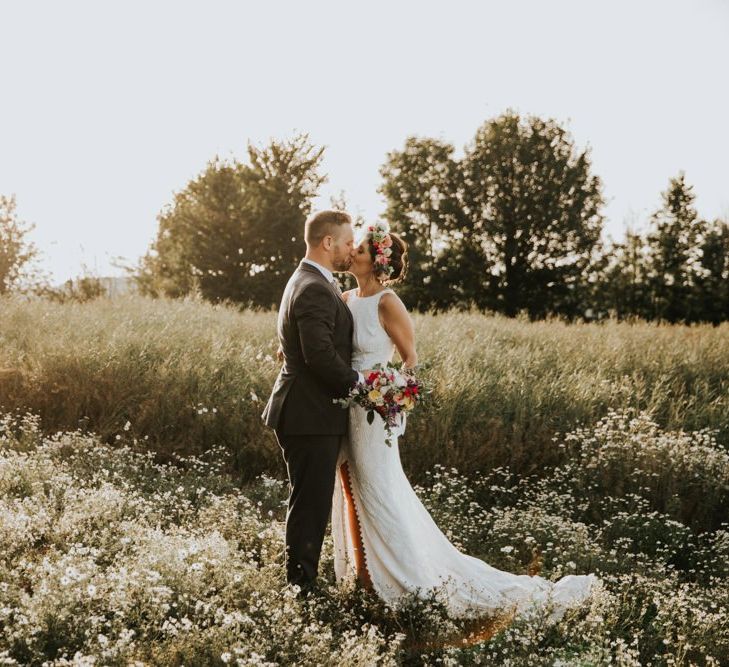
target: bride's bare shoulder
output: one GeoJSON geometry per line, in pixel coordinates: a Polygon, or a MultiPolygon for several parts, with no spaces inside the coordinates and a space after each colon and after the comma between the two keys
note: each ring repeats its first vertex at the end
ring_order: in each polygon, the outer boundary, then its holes
{"type": "Polygon", "coordinates": [[[350,289],[350,290],[345,291],[342,293],[342,297],[345,302],[347,302],[350,294],[354,292],[354,289],[350,289]]]}
{"type": "Polygon", "coordinates": [[[404,304],[398,295],[393,291],[387,290],[380,299],[379,304],[380,311],[386,316],[398,317],[407,316],[408,312],[404,304]]]}

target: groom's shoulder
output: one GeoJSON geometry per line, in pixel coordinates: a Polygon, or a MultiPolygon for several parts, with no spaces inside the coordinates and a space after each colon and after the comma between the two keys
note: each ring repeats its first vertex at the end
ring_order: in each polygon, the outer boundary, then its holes
{"type": "Polygon", "coordinates": [[[331,294],[331,291],[326,283],[326,279],[322,276],[299,266],[289,279],[289,285],[291,296],[294,299],[305,294],[307,296],[319,294],[331,294]]]}
{"type": "Polygon", "coordinates": [[[312,270],[305,266],[299,266],[291,276],[291,280],[302,286],[319,285],[325,288],[327,287],[326,280],[320,272],[316,269],[312,270]]]}

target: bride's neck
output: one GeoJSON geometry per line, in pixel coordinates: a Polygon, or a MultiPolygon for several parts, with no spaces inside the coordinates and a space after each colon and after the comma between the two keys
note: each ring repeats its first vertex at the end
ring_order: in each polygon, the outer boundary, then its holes
{"type": "Polygon", "coordinates": [[[363,297],[371,296],[379,292],[384,289],[381,283],[372,275],[361,278],[359,277],[356,278],[358,287],[358,296],[363,297]]]}

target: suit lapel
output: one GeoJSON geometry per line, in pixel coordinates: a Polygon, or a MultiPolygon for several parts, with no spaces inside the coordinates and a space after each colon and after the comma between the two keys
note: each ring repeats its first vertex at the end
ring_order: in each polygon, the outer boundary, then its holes
{"type": "Polygon", "coordinates": [[[348,319],[353,323],[353,316],[348,306],[344,301],[336,289],[317,268],[305,262],[301,261],[298,267],[298,269],[314,275],[327,285],[330,290],[335,296],[340,305],[340,308],[343,307],[347,314],[348,319]]]}

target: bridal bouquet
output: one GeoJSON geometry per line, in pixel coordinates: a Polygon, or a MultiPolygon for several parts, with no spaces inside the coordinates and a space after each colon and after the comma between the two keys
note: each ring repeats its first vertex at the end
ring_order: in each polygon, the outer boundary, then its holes
{"type": "Polygon", "coordinates": [[[386,433],[386,444],[390,447],[394,428],[401,424],[405,414],[413,410],[416,404],[422,402],[425,392],[423,382],[413,376],[402,372],[395,366],[376,364],[372,370],[365,376],[364,383],[359,383],[351,389],[348,397],[333,400],[343,408],[348,408],[353,404],[359,405],[366,410],[368,423],[373,424],[376,412],[383,419],[386,433]]]}

